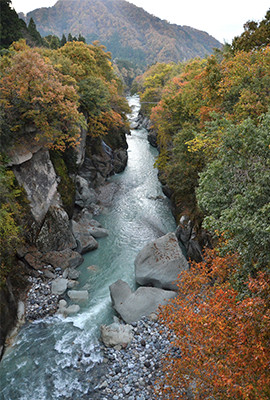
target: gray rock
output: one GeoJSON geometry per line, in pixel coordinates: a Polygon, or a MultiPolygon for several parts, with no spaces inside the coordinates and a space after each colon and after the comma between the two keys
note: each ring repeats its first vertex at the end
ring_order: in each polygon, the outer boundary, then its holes
{"type": "Polygon", "coordinates": [[[67,284],[68,289],[72,289],[79,284],[78,281],[74,280],[68,280],[68,286],[67,284]]]}
{"type": "Polygon", "coordinates": [[[87,207],[91,206],[92,203],[96,203],[97,199],[96,193],[94,189],[90,187],[88,181],[84,178],[80,176],[76,176],[76,189],[75,204],[76,204],[83,208],[83,207],[87,207]]]}
{"type": "Polygon", "coordinates": [[[156,311],[160,305],[166,304],[169,299],[176,296],[176,292],[150,287],[140,287],[133,293],[127,283],[121,280],[118,280],[109,287],[113,306],[120,315],[123,320],[127,323],[131,323],[140,320],[144,316],[148,316],[152,313],[156,311]]]}
{"type": "Polygon", "coordinates": [[[101,338],[104,344],[108,347],[112,346],[123,345],[125,346],[132,341],[133,337],[132,331],[132,327],[129,325],[123,325],[115,322],[110,325],[103,325],[100,327],[101,333],[101,338]]]}
{"type": "Polygon", "coordinates": [[[70,299],[75,302],[80,302],[87,301],[89,297],[88,291],[86,290],[69,290],[67,293],[70,299]]]}
{"type": "Polygon", "coordinates": [[[98,199],[103,206],[110,206],[115,195],[118,189],[118,185],[116,183],[112,182],[111,183],[107,183],[106,185],[99,187],[97,191],[98,195],[98,199]]]}
{"type": "Polygon", "coordinates": [[[62,295],[67,289],[68,280],[63,278],[56,278],[52,283],[51,289],[51,293],[57,295],[62,295]]]}
{"type": "Polygon", "coordinates": [[[55,274],[50,271],[51,270],[45,269],[44,272],[44,276],[49,279],[54,279],[56,278],[55,274]]]}
{"type": "Polygon", "coordinates": [[[76,241],[73,235],[71,230],[68,216],[65,210],[61,206],[55,205],[51,205],[47,213],[43,224],[41,228],[36,241],[36,245],[39,250],[43,252],[57,251],[61,251],[67,249],[75,249],[77,246],[76,241]]]}
{"type": "Polygon", "coordinates": [[[60,300],[58,306],[59,304],[59,309],[62,309],[66,307],[67,306],[67,302],[63,299],[60,300]]]}
{"type": "MultiPolygon", "coordinates": [[[[80,271],[77,271],[77,270],[73,268],[69,268],[65,270],[66,276],[67,278],[71,280],[75,280],[79,278],[80,274],[80,271]]],[[[64,277],[64,274],[63,275],[64,277]]]]}
{"type": "Polygon", "coordinates": [[[113,154],[113,163],[114,171],[115,173],[119,173],[123,171],[125,168],[126,167],[128,158],[127,151],[126,149],[117,149],[119,150],[115,150],[113,154]]]}
{"type": "Polygon", "coordinates": [[[109,232],[107,229],[98,227],[90,226],[88,229],[89,233],[95,238],[100,238],[108,236],[109,232]]]}
{"type": "Polygon", "coordinates": [[[168,234],[157,239],[149,243],[140,251],[135,260],[135,271],[136,281],[141,285],[150,285],[158,288],[162,288],[172,290],[177,290],[177,285],[175,282],[182,270],[188,270],[189,266],[187,261],[182,252],[177,239],[174,233],[168,233],[168,234]]]}
{"type": "Polygon", "coordinates": [[[72,305],[71,305],[64,310],[63,314],[67,316],[73,314],[78,313],[80,310],[80,306],[76,304],[72,305]]]}
{"type": "Polygon", "coordinates": [[[30,206],[34,218],[38,223],[42,222],[51,205],[60,203],[60,198],[57,189],[57,177],[49,156],[49,151],[39,151],[32,155],[31,159],[13,168],[14,173],[20,185],[24,187],[30,206]]]}
{"type": "Polygon", "coordinates": [[[77,251],[82,254],[87,253],[85,252],[91,251],[97,248],[98,247],[98,243],[89,232],[85,226],[73,220],[72,221],[72,230],[77,242],[77,251]]]}

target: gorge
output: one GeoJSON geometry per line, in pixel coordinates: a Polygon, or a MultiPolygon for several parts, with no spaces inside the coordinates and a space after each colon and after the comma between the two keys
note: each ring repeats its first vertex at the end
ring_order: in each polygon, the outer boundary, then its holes
{"type": "MultiPolygon", "coordinates": [[[[148,144],[146,130],[142,128],[137,130],[131,130],[131,135],[127,135],[128,145],[128,163],[125,171],[110,178],[110,182],[117,186],[111,206],[105,207],[102,213],[96,218],[109,232],[109,236],[99,239],[99,248],[85,255],[83,264],[77,269],[81,272],[77,289],[89,289],[89,301],[85,303],[77,315],[67,317],[55,316],[26,323],[20,331],[12,347],[7,350],[1,364],[2,397],[8,399],[27,399],[84,398],[83,394],[90,392],[97,383],[100,370],[97,363],[103,360],[98,340],[100,324],[112,322],[113,313],[109,293],[109,285],[118,279],[123,279],[135,290],[134,261],[137,254],[146,243],[175,229],[175,221],[171,213],[169,201],[163,194],[157,176],[157,170],[152,167],[158,151],[148,144]]],[[[139,108],[139,98],[135,96],[128,99],[133,111],[130,119],[135,121],[139,108]]]]}

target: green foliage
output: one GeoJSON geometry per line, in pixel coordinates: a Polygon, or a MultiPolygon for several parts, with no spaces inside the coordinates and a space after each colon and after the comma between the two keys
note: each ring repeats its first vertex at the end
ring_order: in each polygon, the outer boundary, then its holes
{"type": "Polygon", "coordinates": [[[4,283],[9,272],[13,265],[16,251],[16,248],[22,240],[22,232],[20,224],[22,213],[22,209],[18,201],[18,200],[21,195],[21,190],[17,187],[15,177],[12,171],[6,170],[3,165],[1,159],[0,170],[0,286],[4,283]]]}
{"type": "Polygon", "coordinates": [[[27,31],[27,27],[24,21],[19,18],[15,10],[11,8],[11,0],[0,0],[0,11],[1,15],[0,22],[0,50],[4,48],[8,48],[14,40],[16,41],[24,37],[25,32],[27,31]]]}
{"type": "Polygon", "coordinates": [[[223,134],[222,141],[217,149],[217,158],[209,164],[200,175],[200,182],[197,194],[199,205],[206,214],[204,226],[212,232],[223,233],[227,241],[224,250],[238,253],[247,272],[260,268],[265,268],[270,265],[270,226],[269,222],[270,208],[270,144],[269,139],[270,111],[262,117],[258,127],[250,118],[244,121],[239,126],[228,121],[224,121],[225,130],[223,134]]]}
{"type": "Polygon", "coordinates": [[[42,46],[43,44],[43,40],[40,34],[37,30],[36,25],[33,19],[34,18],[30,18],[30,20],[28,26],[28,31],[34,41],[37,46],[42,46]]]}
{"type": "Polygon", "coordinates": [[[242,51],[242,50],[247,51],[263,48],[270,44],[270,8],[266,14],[264,19],[259,23],[252,21],[248,21],[244,26],[244,32],[240,36],[233,39],[231,47],[233,52],[242,51]]]}

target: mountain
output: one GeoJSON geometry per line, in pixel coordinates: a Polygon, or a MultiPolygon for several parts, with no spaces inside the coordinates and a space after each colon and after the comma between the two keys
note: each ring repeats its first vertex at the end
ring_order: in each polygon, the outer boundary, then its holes
{"type": "Polygon", "coordinates": [[[113,58],[125,59],[145,65],[157,62],[184,61],[197,56],[204,57],[212,53],[214,47],[220,48],[222,44],[205,32],[186,26],[179,26],[160,19],[148,13],[144,10],[124,0],[59,0],[53,7],[37,9],[27,14],[27,22],[32,17],[36,24],[38,31],[44,36],[52,34],[62,37],[63,32],[66,36],[69,32],[74,35],[82,34],[89,43],[97,39],[112,52],[113,58]]]}

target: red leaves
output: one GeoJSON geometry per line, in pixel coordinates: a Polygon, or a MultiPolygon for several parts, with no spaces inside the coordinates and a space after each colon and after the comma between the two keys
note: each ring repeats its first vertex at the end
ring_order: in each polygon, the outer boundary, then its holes
{"type": "Polygon", "coordinates": [[[213,250],[209,250],[205,256],[205,261],[199,264],[194,264],[190,271],[181,273],[179,284],[179,296],[168,305],[162,309],[161,319],[165,325],[171,329],[173,345],[181,348],[182,358],[176,361],[170,354],[164,363],[165,380],[162,387],[164,398],[169,399],[186,398],[181,392],[183,387],[187,389],[193,384],[195,399],[205,399],[212,395],[215,399],[235,399],[265,400],[269,398],[270,392],[270,385],[269,362],[270,357],[269,340],[270,325],[269,304],[269,276],[262,273],[258,274],[257,278],[250,279],[249,286],[254,295],[240,301],[237,298],[237,293],[226,280],[232,268],[236,266],[238,259],[234,256],[221,257],[213,250]]]}

